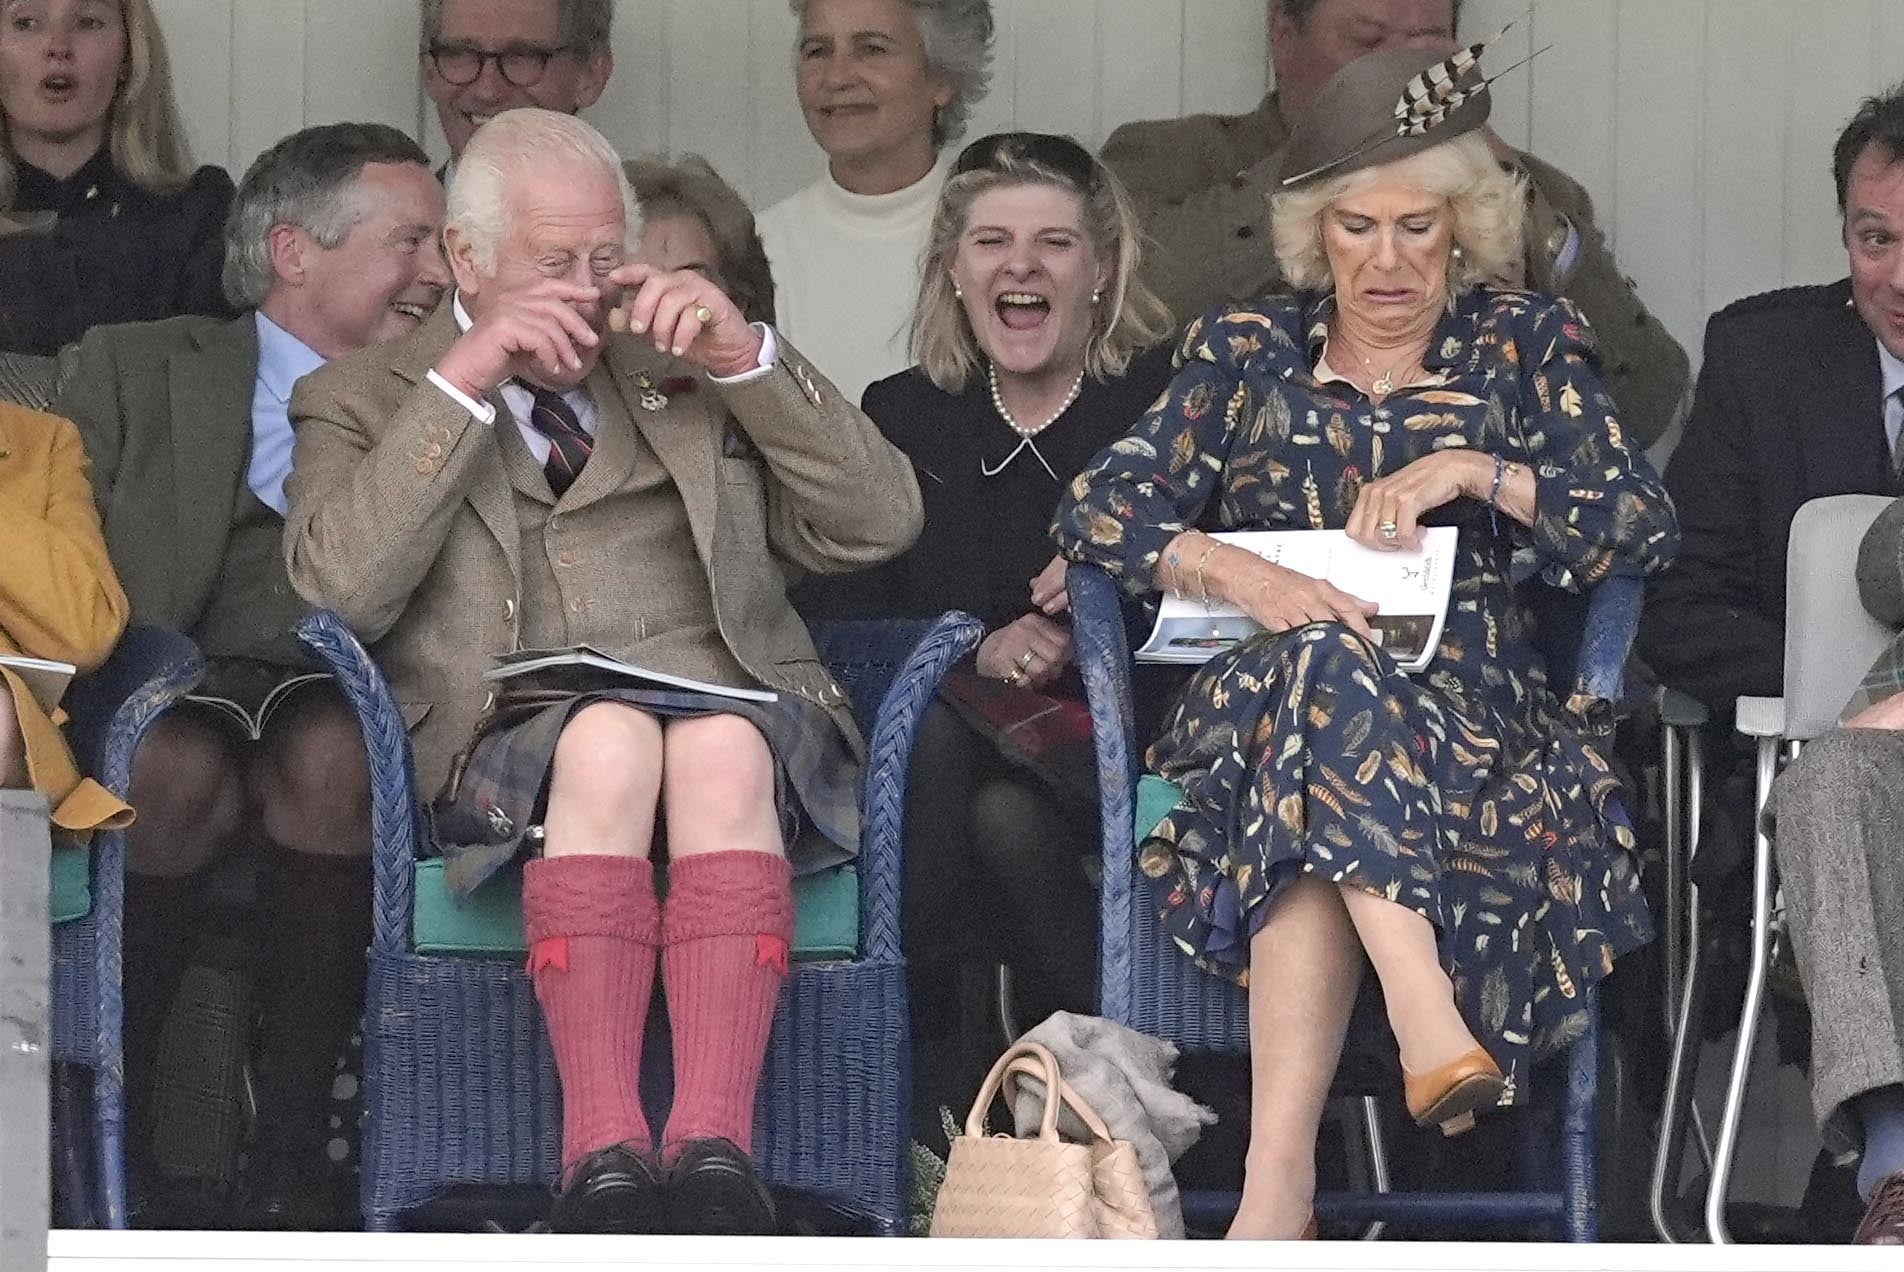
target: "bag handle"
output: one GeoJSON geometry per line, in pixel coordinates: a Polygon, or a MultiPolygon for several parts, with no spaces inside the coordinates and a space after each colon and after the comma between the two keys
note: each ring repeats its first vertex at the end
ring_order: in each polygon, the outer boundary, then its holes
{"type": "Polygon", "coordinates": [[[1058,1137],[1056,1126],[1060,1103],[1070,1105],[1096,1141],[1112,1142],[1112,1137],[1097,1112],[1062,1079],[1056,1058],[1047,1047],[1034,1041],[1021,1041],[1006,1050],[995,1064],[983,1083],[966,1122],[966,1135],[982,1139],[985,1134],[985,1116],[993,1100],[998,1097],[1008,1077],[1029,1076],[1045,1083],[1045,1103],[1037,1138],[1046,1141],[1056,1141],[1058,1137]]]}

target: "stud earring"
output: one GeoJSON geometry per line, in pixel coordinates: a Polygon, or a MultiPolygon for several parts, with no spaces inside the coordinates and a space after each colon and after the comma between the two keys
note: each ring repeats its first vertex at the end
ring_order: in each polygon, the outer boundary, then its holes
{"type": "Polygon", "coordinates": [[[1103,291],[1101,287],[1093,290],[1091,302],[1094,306],[1101,303],[1103,296],[1103,291]]]}
{"type": "Polygon", "coordinates": [[[962,287],[955,283],[954,290],[955,299],[963,301],[963,294],[962,287]]]}

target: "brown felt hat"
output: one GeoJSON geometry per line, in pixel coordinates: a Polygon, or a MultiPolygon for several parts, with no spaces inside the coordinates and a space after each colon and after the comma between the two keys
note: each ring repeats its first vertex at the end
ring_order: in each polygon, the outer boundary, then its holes
{"type": "Polygon", "coordinates": [[[1429,111],[1416,112],[1418,132],[1397,118],[1396,107],[1415,78],[1431,68],[1446,64],[1416,48],[1375,51],[1344,66],[1322,86],[1285,146],[1278,175],[1281,189],[1294,189],[1354,171],[1402,159],[1481,127],[1489,116],[1492,95],[1479,69],[1470,62],[1448,80],[1454,90],[1471,94],[1436,121],[1429,111]]]}

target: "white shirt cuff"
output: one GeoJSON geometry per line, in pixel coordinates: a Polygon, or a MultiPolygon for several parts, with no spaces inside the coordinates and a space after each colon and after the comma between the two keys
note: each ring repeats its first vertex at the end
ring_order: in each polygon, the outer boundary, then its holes
{"type": "Polygon", "coordinates": [[[494,424],[497,414],[495,407],[490,403],[473,399],[454,386],[432,369],[427,372],[426,378],[481,423],[486,426],[494,424]]]}
{"type": "Polygon", "coordinates": [[[723,385],[742,384],[758,378],[768,373],[777,365],[778,353],[778,339],[773,329],[765,323],[757,322],[750,325],[761,335],[762,345],[758,365],[753,369],[730,377],[709,376],[710,382],[723,385]]]}
{"type": "Polygon", "coordinates": [[[1556,281],[1568,279],[1579,261],[1582,246],[1579,232],[1569,220],[1566,240],[1555,259],[1553,274],[1556,281]]]}

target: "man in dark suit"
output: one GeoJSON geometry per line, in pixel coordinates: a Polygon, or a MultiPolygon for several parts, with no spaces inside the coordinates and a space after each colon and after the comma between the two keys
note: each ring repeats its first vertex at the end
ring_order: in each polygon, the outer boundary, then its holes
{"type": "Polygon", "coordinates": [[[1904,87],[1864,103],[1835,144],[1834,171],[1851,277],[1829,285],[1792,288],[1739,301],[1711,318],[1690,422],[1664,476],[1680,518],[1683,546],[1675,568],[1652,585],[1641,630],[1640,651],[1662,680],[1697,697],[1728,722],[1737,696],[1778,696],[1782,691],[1787,545],[1790,522],[1803,502],[1844,493],[1896,494],[1898,433],[1904,410],[1904,268],[1894,244],[1903,227],[1904,87]]]}
{"type": "MultiPolygon", "coordinates": [[[[1858,1186],[1867,1205],[1854,1242],[1904,1246],[1904,940],[1904,854],[1897,850],[1904,808],[1904,641],[1900,636],[1871,669],[1845,711],[1845,726],[1813,741],[1779,779],[1773,797],[1780,878],[1812,1021],[1811,1087],[1822,1140],[1833,1154],[1859,1158],[1858,1186]]],[[[1813,319],[1819,328],[1843,333],[1840,347],[1795,342],[1775,367],[1787,377],[1808,376],[1789,391],[1795,395],[1831,376],[1838,394],[1808,419],[1815,433],[1796,464],[1805,474],[1797,479],[1775,467],[1759,478],[1797,506],[1796,484],[1842,483],[1810,494],[1893,490],[1904,396],[1904,84],[1865,103],[1839,142],[1836,161],[1852,279],[1816,298],[1827,308],[1813,319]]],[[[1861,543],[1858,566],[1859,596],[1873,617],[1894,628],[1904,623],[1904,499],[1879,516],[1861,543]]],[[[1729,593],[1715,584],[1706,603],[1709,624],[1736,612],[1736,654],[1741,660],[1761,659],[1760,641],[1776,652],[1783,602],[1768,615],[1724,607],[1729,593]]],[[[1752,662],[1740,674],[1756,678],[1741,693],[1777,692],[1779,666],[1752,662]]],[[[1721,579],[1739,589],[1747,580],[1721,579]]]]}
{"type": "Polygon", "coordinates": [[[444,199],[420,147],[384,125],[342,124],[303,130],[264,153],[244,177],[227,231],[226,290],[243,315],[232,322],[196,317],[94,328],[72,355],[57,411],[78,423],[89,453],[109,550],[139,621],[190,634],[212,666],[200,694],[234,702],[248,718],[192,703],[155,723],[135,759],[126,936],[128,1090],[133,1101],[135,1163],[151,1171],[150,1082],[160,1026],[180,978],[208,869],[238,843],[263,840],[264,961],[258,979],[268,1024],[260,1081],[269,1183],[255,1219],[297,1226],[299,1182],[323,1166],[324,1112],[332,1065],[360,1012],[369,905],[367,777],[357,725],[340,698],[322,678],[274,694],[313,669],[290,632],[306,608],[290,586],[280,548],[293,439],[286,405],[296,380],[331,358],[415,328],[434,308],[449,280],[439,247],[444,199]]]}
{"type": "Polygon", "coordinates": [[[421,59],[424,88],[434,104],[451,156],[445,179],[475,130],[496,114],[516,107],[536,107],[573,115],[598,101],[612,72],[612,0],[425,0],[421,6],[421,59]]]}
{"type": "MultiPolygon", "coordinates": [[[[1434,52],[1453,48],[1460,0],[1268,0],[1275,88],[1253,112],[1126,124],[1112,133],[1102,155],[1134,196],[1155,249],[1146,258],[1146,279],[1182,323],[1220,305],[1282,290],[1268,233],[1268,207],[1291,128],[1324,83],[1346,63],[1383,47],[1415,47],[1434,52]]],[[[1528,178],[1529,200],[1525,215],[1526,257],[1519,275],[1501,282],[1574,300],[1595,328],[1608,387],[1621,412],[1623,425],[1644,447],[1664,435],[1680,407],[1690,374],[1686,354],[1640,301],[1597,229],[1587,191],[1560,170],[1489,135],[1503,161],[1528,178]]]]}

